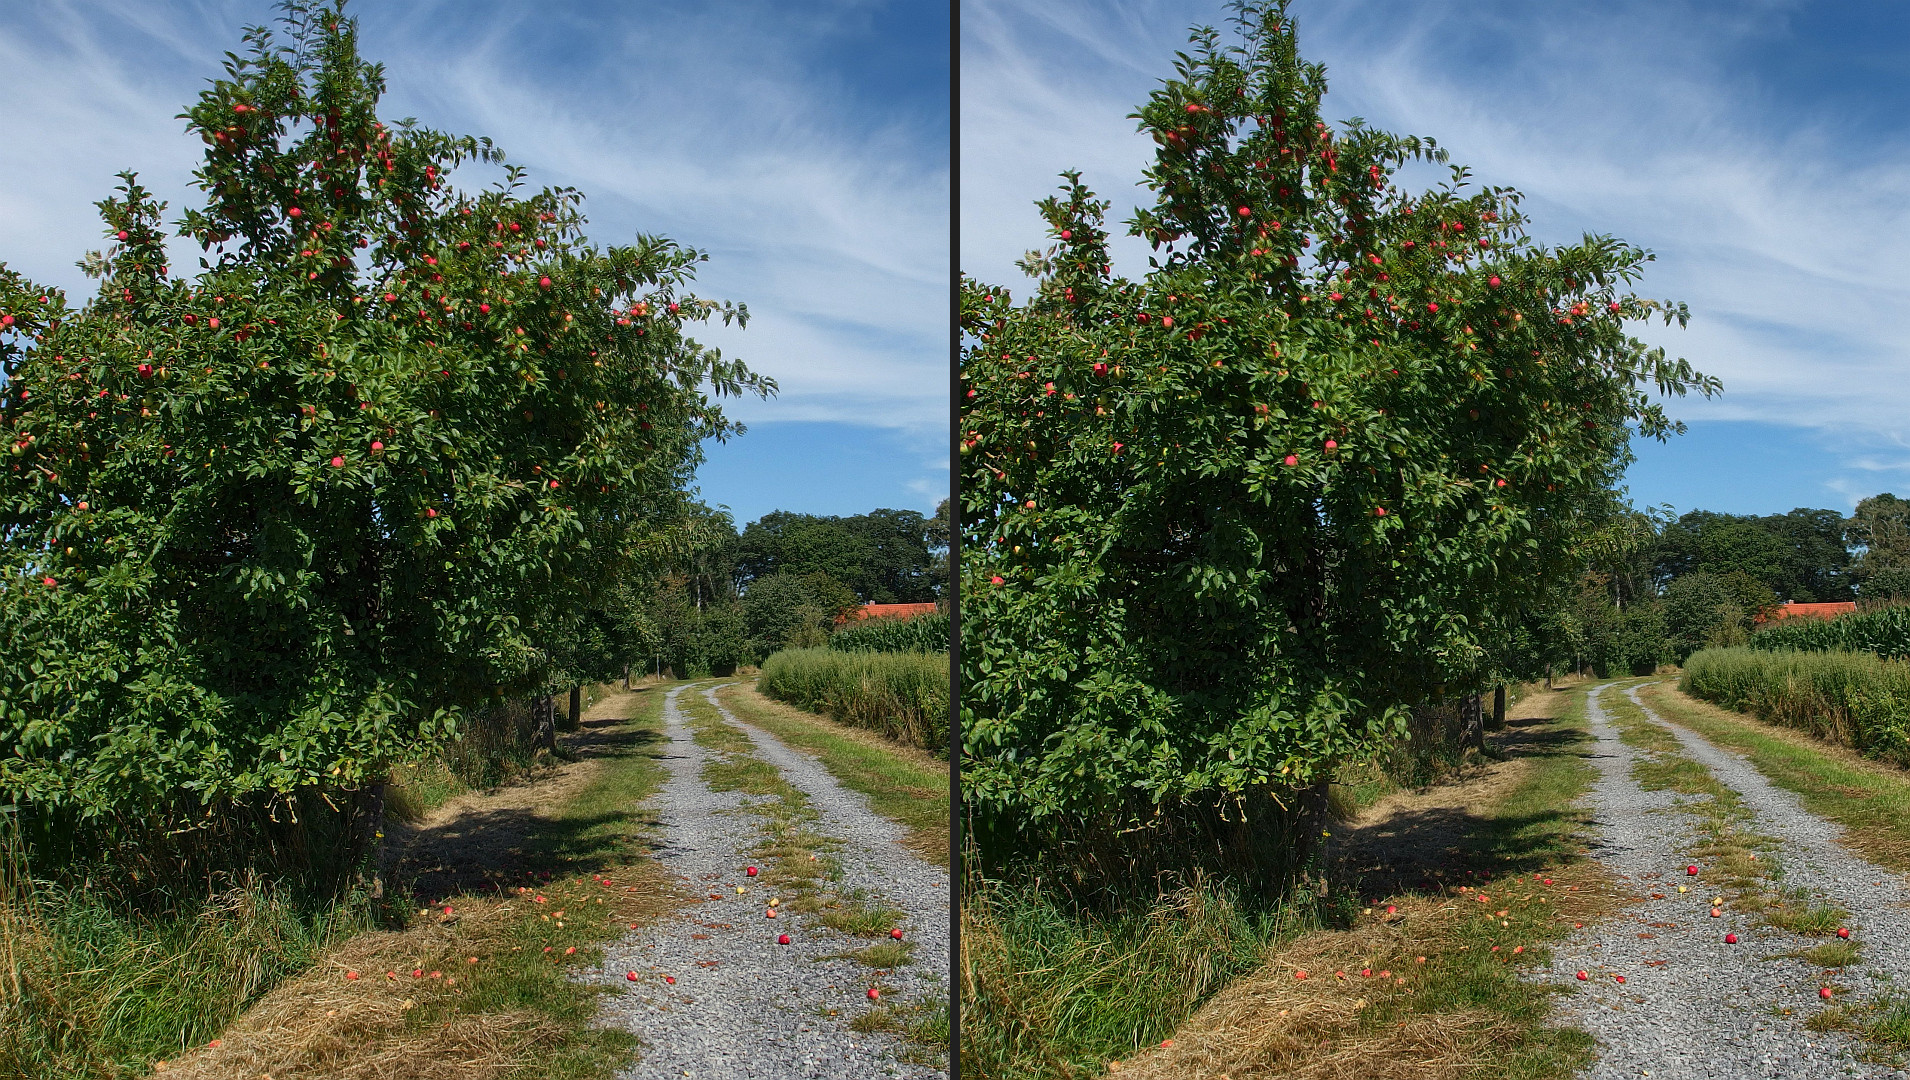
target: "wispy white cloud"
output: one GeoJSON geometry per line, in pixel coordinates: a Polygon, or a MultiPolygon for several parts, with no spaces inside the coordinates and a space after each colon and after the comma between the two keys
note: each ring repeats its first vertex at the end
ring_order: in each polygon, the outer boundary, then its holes
{"type": "MultiPolygon", "coordinates": [[[[835,0],[797,12],[751,0],[721,5],[438,2],[356,6],[364,55],[387,66],[386,112],[448,131],[490,136],[540,185],[574,186],[585,194],[592,239],[608,245],[656,232],[711,254],[699,271],[699,293],[749,305],[749,329],[700,328],[699,337],[778,379],[783,393],[772,403],[738,402],[730,412],[746,420],[827,420],[907,431],[931,454],[943,444],[946,425],[947,143],[901,108],[872,108],[852,73],[820,67],[810,52],[836,32],[872,17],[870,2],[835,0]]],[[[272,21],[276,12],[262,0],[158,3],[8,5],[0,14],[0,114],[9,118],[0,165],[0,260],[79,296],[90,286],[71,264],[102,239],[92,202],[111,194],[113,172],[129,166],[175,208],[197,201],[189,179],[201,151],[175,118],[240,46],[239,26],[272,21]]],[[[197,252],[181,244],[174,260],[189,267],[197,252]]]]}
{"type": "MultiPolygon", "coordinates": [[[[1493,2],[1453,5],[1411,0],[1320,0],[1295,4],[1304,54],[1328,65],[1330,117],[1361,116],[1380,127],[1434,137],[1481,182],[1519,187],[1545,242],[1573,242],[1585,231],[1613,234],[1658,253],[1640,291],[1689,303],[1690,328],[1640,327],[1639,335],[1723,379],[1727,392],[1714,402],[1681,401],[1674,411],[1691,419],[1740,419],[1838,432],[1852,471],[1902,470],[1910,433],[1910,250],[1910,129],[1877,125],[1775,79],[1775,66],[1756,61],[1772,48],[1782,52],[1809,8],[1791,0],[1719,4],[1619,2],[1575,7],[1493,2]]],[[[963,6],[963,263],[967,271],[1010,284],[1020,279],[1012,260],[1044,239],[1030,203],[1053,190],[1056,171],[1077,166],[1123,218],[1143,192],[1131,187],[1153,151],[1126,117],[1171,70],[1190,23],[1227,24],[1221,3],[971,1],[963,6]]],[[[1130,239],[1114,254],[1131,272],[1144,265],[1145,247],[1130,239]]]]}

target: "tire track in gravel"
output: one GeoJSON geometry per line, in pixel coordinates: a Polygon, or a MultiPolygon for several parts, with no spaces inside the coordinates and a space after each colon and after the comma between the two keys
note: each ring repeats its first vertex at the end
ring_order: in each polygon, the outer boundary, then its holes
{"type": "MultiPolygon", "coordinates": [[[[1821,970],[1801,959],[1771,957],[1810,945],[1811,940],[1736,915],[1709,918],[1710,884],[1680,895],[1674,885],[1706,879],[1686,877],[1685,866],[1702,862],[1685,853],[1700,845],[1697,814],[1675,808],[1682,797],[1670,790],[1644,791],[1632,777],[1632,765],[1649,756],[1623,743],[1599,700],[1603,687],[1587,695],[1587,719],[1597,744],[1591,755],[1600,775],[1588,797],[1595,831],[1590,853],[1639,890],[1640,900],[1618,916],[1580,932],[1555,949],[1549,980],[1578,991],[1561,1000],[1558,1019],[1592,1033],[1600,1042],[1600,1059],[1587,1075],[1596,1079],[1644,1076],[1714,1080],[1757,1078],[1905,1077],[1902,1069],[1862,1060],[1863,1044],[1843,1033],[1809,1031],[1804,1022],[1827,1005],[1818,996],[1821,970]],[[1739,945],[1724,944],[1725,932],[1738,933],[1739,945]],[[1580,968],[1592,975],[1589,983],[1575,980],[1580,968]]],[[[1835,980],[1849,992],[1871,989],[1879,976],[1910,987],[1910,893],[1894,875],[1837,845],[1840,828],[1805,811],[1794,795],[1774,786],[1748,762],[1661,718],[1638,700],[1636,685],[1625,692],[1648,720],[1675,735],[1687,756],[1708,768],[1717,781],[1736,790],[1753,817],[1747,827],[1775,841],[1784,886],[1801,887],[1852,912],[1850,928],[1863,947],[1863,960],[1835,980]]]]}
{"type": "Polygon", "coordinates": [[[697,743],[677,698],[692,687],[680,686],[665,694],[663,713],[669,779],[655,798],[662,840],[656,856],[700,899],[608,948],[598,977],[623,989],[604,998],[602,1021],[632,1030],[644,1042],[637,1065],[623,1075],[628,1080],[676,1078],[776,1080],[816,1078],[929,1080],[943,1075],[940,1069],[899,1059],[904,1047],[892,1036],[855,1032],[849,1024],[873,1007],[864,990],[878,981],[907,995],[946,992],[939,974],[947,968],[948,874],[898,846],[902,829],[868,811],[860,796],[844,790],[818,765],[720,709],[718,715],[750,736],[760,755],[810,797],[821,819],[809,828],[840,842],[841,888],[862,887],[910,915],[905,930],[917,943],[915,965],[876,980],[869,968],[839,955],[866,943],[809,919],[787,915],[771,922],[764,915],[768,897],[744,873],[765,833],[749,807],[775,798],[712,790],[701,776],[712,755],[697,743]],[[791,946],[776,945],[780,933],[791,934],[791,946]]]}

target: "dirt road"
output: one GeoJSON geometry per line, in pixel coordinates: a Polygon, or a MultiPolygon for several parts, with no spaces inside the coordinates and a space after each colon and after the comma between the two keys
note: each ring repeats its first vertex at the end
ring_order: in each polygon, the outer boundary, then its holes
{"type": "Polygon", "coordinates": [[[948,873],[902,847],[903,828],[873,813],[860,795],[843,789],[820,764],[738,719],[715,701],[713,684],[672,688],[663,705],[670,779],[650,804],[660,824],[660,861],[701,899],[609,948],[599,977],[625,990],[606,999],[603,1020],[632,1029],[645,1043],[631,1078],[929,1078],[942,1075],[931,1051],[877,1030],[890,1003],[925,1002],[946,996],[948,873]],[[818,854],[819,886],[808,894],[816,903],[777,903],[777,888],[746,872],[779,854],[766,846],[773,821],[789,819],[799,809],[805,844],[818,854]],[[751,766],[742,756],[771,765],[801,796],[755,795],[712,787],[711,776],[751,766]],[[747,737],[747,750],[718,750],[699,743],[683,697],[694,694],[702,700],[696,711],[747,737]],[[899,944],[881,928],[874,939],[833,929],[824,922],[848,911],[903,931],[899,944]],[[909,956],[904,963],[876,967],[852,956],[876,944],[909,956]]]}
{"type": "Polygon", "coordinates": [[[1637,898],[1620,916],[1588,927],[1557,948],[1548,978],[1567,990],[1557,1019],[1592,1033],[1600,1042],[1600,1058],[1589,1077],[1804,1078],[1905,1076],[1901,1069],[1866,1059],[1864,1045],[1839,1032],[1810,1030],[1806,1021],[1845,998],[1866,998],[1887,986],[1910,987],[1910,892],[1896,876],[1838,845],[1839,828],[1805,811],[1795,796],[1774,786],[1748,762],[1667,720],[1638,700],[1638,686],[1592,690],[1587,710],[1600,775],[1589,797],[1596,827],[1590,854],[1623,876],[1637,898]],[[1664,766],[1679,755],[1698,765],[1742,800],[1737,829],[1758,839],[1759,854],[1795,905],[1843,909],[1842,921],[1861,948],[1860,963],[1834,970],[1794,954],[1837,938],[1805,937],[1777,929],[1726,902],[1716,919],[1709,914],[1722,872],[1706,854],[1718,851],[1697,803],[1716,800],[1641,787],[1639,767],[1664,766]],[[1676,736],[1677,749],[1662,754],[1622,742],[1611,711],[1621,696],[1642,710],[1645,722],[1676,736]],[[1833,991],[1828,1001],[1818,991],[1827,984],[1833,991]]]}

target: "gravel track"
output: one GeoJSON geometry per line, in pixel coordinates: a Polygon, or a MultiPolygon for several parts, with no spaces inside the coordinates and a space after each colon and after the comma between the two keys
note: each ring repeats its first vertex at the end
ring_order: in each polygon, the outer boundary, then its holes
{"type": "Polygon", "coordinates": [[[898,1061],[901,1044],[888,1035],[855,1033],[849,1022],[872,1007],[864,991],[877,982],[900,990],[945,993],[939,973],[946,970],[948,876],[894,843],[902,830],[868,813],[859,796],[841,789],[820,765],[792,753],[773,738],[726,715],[813,803],[823,817],[811,828],[841,841],[845,883],[880,893],[912,917],[905,931],[917,940],[917,969],[934,965],[932,978],[904,969],[882,978],[853,960],[828,958],[866,943],[796,916],[765,919],[769,890],[754,888],[744,872],[764,831],[746,807],[762,798],[711,790],[700,775],[708,755],[694,740],[677,698],[691,687],[678,687],[666,693],[663,710],[669,778],[655,797],[664,838],[657,857],[701,899],[610,947],[598,977],[626,991],[604,998],[602,1021],[634,1031],[645,1045],[627,1080],[759,1078],[770,1080],[814,1078],[931,1080],[944,1074],[935,1067],[898,1061]],[[928,867],[934,876],[924,876],[905,859],[928,867]],[[780,933],[792,935],[790,947],[775,944],[780,933]]]}
{"type": "MultiPolygon", "coordinates": [[[[1536,976],[1577,992],[1562,998],[1557,1019],[1592,1033],[1600,1042],[1600,1059],[1587,1075],[1595,1079],[1647,1076],[1685,1080],[1746,1080],[1754,1078],[1906,1077],[1910,1072],[1858,1059],[1864,1046],[1845,1034],[1810,1032],[1803,1022],[1829,1004],[1817,996],[1824,972],[1800,959],[1769,957],[1819,943],[1727,912],[1720,920],[1708,917],[1711,884],[1684,874],[1697,840],[1696,815],[1674,808],[1682,797],[1671,791],[1644,792],[1630,775],[1639,752],[1621,742],[1600,701],[1601,688],[1587,695],[1587,718],[1597,744],[1590,755],[1600,774],[1587,799],[1595,821],[1591,854],[1638,890],[1638,900],[1613,918],[1579,932],[1556,949],[1551,969],[1536,976]],[[1739,945],[1723,943],[1727,930],[1739,934],[1739,945]],[[1589,983],[1575,980],[1580,968],[1591,976],[1589,983]]],[[[1706,766],[1720,783],[1735,789],[1754,816],[1748,828],[1776,840],[1783,885],[1803,888],[1852,912],[1850,930],[1863,947],[1863,962],[1832,978],[1841,995],[1867,997],[1881,976],[1910,987],[1910,893],[1892,873],[1857,857],[1835,842],[1841,829],[1805,811],[1793,794],[1775,787],[1747,761],[1717,748],[1642,705],[1635,686],[1626,693],[1650,721],[1676,734],[1687,755],[1706,766]]]]}

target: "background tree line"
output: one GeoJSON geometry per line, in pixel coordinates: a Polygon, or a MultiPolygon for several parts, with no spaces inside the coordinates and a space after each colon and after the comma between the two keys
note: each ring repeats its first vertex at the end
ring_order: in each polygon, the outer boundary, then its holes
{"type": "Polygon", "coordinates": [[[601,621],[605,641],[612,640],[633,667],[685,676],[727,673],[744,664],[758,663],[780,649],[825,644],[838,618],[866,604],[941,602],[946,588],[948,548],[947,501],[931,517],[912,510],[880,509],[855,516],[830,516],[774,511],[738,530],[727,511],[696,505],[663,572],[643,585],[627,589],[605,606],[601,621]]]}
{"type": "Polygon", "coordinates": [[[1884,492],[1861,500],[1849,517],[1829,509],[1798,508],[1782,515],[1734,515],[1696,509],[1675,517],[1670,507],[1616,510],[1601,542],[1588,545],[1585,570],[1574,595],[1554,614],[1549,643],[1532,656],[1551,669],[1585,669],[1601,674],[1648,671],[1662,663],[1678,663],[1700,648],[1744,643],[1762,612],[1783,603],[1857,602],[1884,604],[1910,599],[1910,502],[1884,492]]]}

